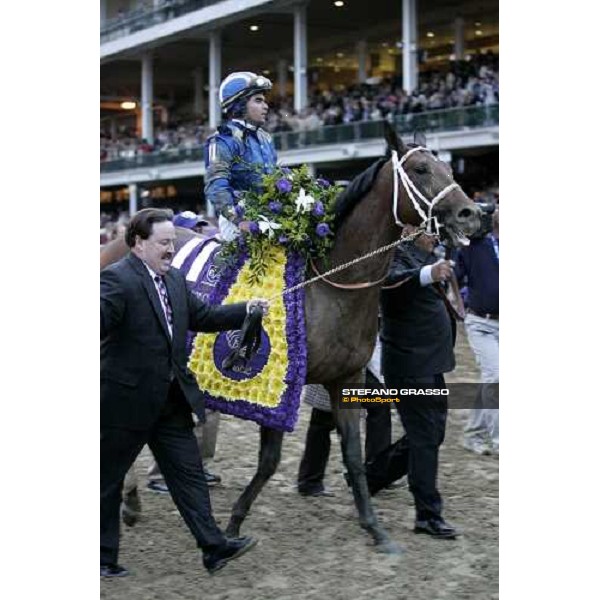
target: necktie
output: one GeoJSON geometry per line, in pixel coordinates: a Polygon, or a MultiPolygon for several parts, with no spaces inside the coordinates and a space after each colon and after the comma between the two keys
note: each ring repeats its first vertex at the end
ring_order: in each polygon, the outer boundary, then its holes
{"type": "Polygon", "coordinates": [[[163,278],[158,275],[154,277],[161,299],[167,322],[170,328],[173,323],[172,316],[172,310],[169,299],[168,294],[165,283],[163,278]]]}

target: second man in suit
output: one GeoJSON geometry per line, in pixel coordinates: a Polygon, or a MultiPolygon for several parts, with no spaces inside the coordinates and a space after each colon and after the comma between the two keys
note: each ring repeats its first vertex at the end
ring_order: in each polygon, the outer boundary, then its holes
{"type": "MultiPolygon", "coordinates": [[[[444,374],[455,368],[452,319],[438,286],[452,275],[451,261],[436,259],[433,250],[437,242],[433,236],[422,234],[414,242],[398,247],[384,287],[395,286],[381,292],[381,314],[382,370],[387,388],[406,390],[425,388],[446,389],[444,374]]],[[[367,478],[370,491],[374,494],[407,473],[410,490],[415,500],[416,516],[414,531],[438,538],[455,538],[458,532],[442,518],[442,498],[437,488],[438,454],[445,435],[447,405],[446,396],[402,395],[396,406],[406,435],[367,464],[367,478]]],[[[410,233],[414,230],[408,225],[404,233],[410,233]]]]}

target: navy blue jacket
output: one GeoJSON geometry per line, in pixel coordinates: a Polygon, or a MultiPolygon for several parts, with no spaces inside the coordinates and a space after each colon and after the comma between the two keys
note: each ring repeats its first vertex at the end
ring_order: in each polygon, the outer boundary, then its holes
{"type": "Polygon", "coordinates": [[[382,343],[382,365],[384,373],[393,373],[399,377],[418,377],[435,375],[452,371],[456,365],[453,350],[453,335],[451,318],[444,302],[432,285],[420,286],[420,271],[423,266],[434,263],[437,259],[433,253],[429,254],[409,242],[404,247],[397,247],[389,274],[383,286],[391,285],[406,280],[404,284],[396,288],[381,291],[381,308],[382,324],[380,336],[382,343]]]}
{"type": "Polygon", "coordinates": [[[499,262],[495,252],[492,240],[487,236],[478,240],[472,240],[470,245],[462,248],[457,252],[455,270],[458,281],[461,286],[466,283],[468,287],[468,306],[475,312],[482,313],[499,314],[499,262]]]}

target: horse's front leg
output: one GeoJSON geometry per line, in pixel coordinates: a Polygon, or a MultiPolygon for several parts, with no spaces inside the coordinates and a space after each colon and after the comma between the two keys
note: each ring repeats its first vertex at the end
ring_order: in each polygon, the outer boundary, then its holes
{"type": "MultiPolygon", "coordinates": [[[[340,409],[339,400],[336,396],[336,389],[339,393],[340,387],[328,385],[334,419],[341,436],[341,446],[344,463],[348,472],[349,479],[356,506],[359,513],[359,522],[362,528],[366,529],[372,536],[378,551],[390,554],[399,554],[404,550],[391,539],[389,535],[379,523],[373,509],[365,472],[362,455],[360,431],[360,409],[356,408],[340,409]]],[[[358,375],[353,378],[344,379],[346,381],[360,381],[360,376],[358,375]]]]}
{"type": "Polygon", "coordinates": [[[226,535],[230,537],[238,537],[241,525],[245,519],[253,503],[265,484],[272,476],[275,473],[280,461],[283,437],[284,432],[261,426],[261,440],[259,454],[259,462],[256,474],[238,499],[233,508],[231,517],[226,530],[226,535]]]}

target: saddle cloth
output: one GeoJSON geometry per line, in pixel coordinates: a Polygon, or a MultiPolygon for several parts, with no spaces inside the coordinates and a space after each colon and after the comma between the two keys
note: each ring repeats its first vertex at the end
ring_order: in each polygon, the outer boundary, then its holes
{"type": "Polygon", "coordinates": [[[304,280],[305,262],[301,256],[277,248],[272,252],[269,270],[260,283],[251,285],[248,278],[247,255],[243,253],[225,265],[217,260],[222,246],[213,238],[193,238],[178,251],[172,263],[184,273],[190,290],[203,301],[213,305],[228,304],[248,300],[254,297],[272,298],[269,314],[264,318],[260,349],[247,365],[225,369],[223,363],[232,350],[239,346],[240,331],[231,331],[212,333],[188,333],[188,366],[195,376],[208,408],[249,420],[268,427],[289,432],[293,430],[297,421],[302,387],[306,378],[307,354],[303,288],[284,296],[278,294],[304,280]]]}

